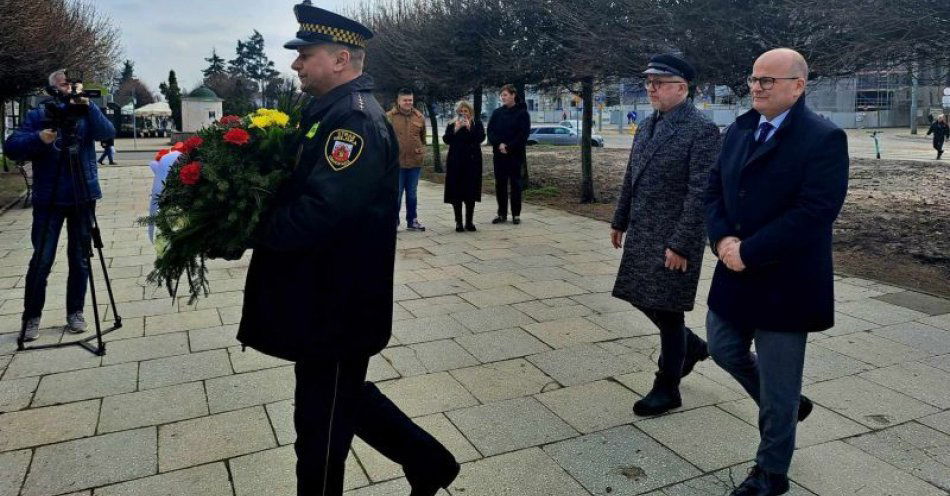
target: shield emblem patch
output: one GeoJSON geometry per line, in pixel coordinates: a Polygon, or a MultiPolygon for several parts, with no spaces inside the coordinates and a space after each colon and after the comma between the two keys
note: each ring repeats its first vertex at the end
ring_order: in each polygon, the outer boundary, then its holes
{"type": "Polygon", "coordinates": [[[337,172],[344,170],[357,162],[363,149],[364,141],[360,135],[352,131],[343,129],[339,129],[330,133],[326,145],[326,158],[328,163],[333,170],[337,172]]]}

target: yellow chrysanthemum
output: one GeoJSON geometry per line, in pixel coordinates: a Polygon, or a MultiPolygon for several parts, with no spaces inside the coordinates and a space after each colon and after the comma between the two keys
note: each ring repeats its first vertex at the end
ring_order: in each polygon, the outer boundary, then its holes
{"type": "Polygon", "coordinates": [[[251,116],[251,127],[255,127],[263,129],[268,127],[274,124],[273,118],[269,116],[251,116]]]}
{"type": "Polygon", "coordinates": [[[282,112],[277,111],[272,115],[272,119],[275,124],[281,127],[285,127],[289,122],[290,117],[286,114],[282,112]]]}

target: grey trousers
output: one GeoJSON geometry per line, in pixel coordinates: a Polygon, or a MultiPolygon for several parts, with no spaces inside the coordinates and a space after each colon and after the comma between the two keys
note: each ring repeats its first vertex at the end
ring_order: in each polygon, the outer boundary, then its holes
{"type": "Polygon", "coordinates": [[[757,465],[768,472],[782,474],[788,472],[795,446],[798,409],[800,402],[807,333],[769,331],[737,326],[721,318],[710,310],[707,315],[707,336],[709,353],[717,364],[733,376],[759,406],[759,420],[760,442],[756,459],[757,465]],[[751,345],[754,340],[757,353],[751,353],[751,345]]]}

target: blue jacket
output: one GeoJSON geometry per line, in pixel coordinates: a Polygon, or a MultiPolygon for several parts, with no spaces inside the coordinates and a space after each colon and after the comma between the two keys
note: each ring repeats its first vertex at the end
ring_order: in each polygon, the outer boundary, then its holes
{"type": "Polygon", "coordinates": [[[738,325],[775,331],[810,332],[825,330],[833,326],[834,314],[832,251],[832,226],[842,207],[847,191],[849,161],[846,133],[810,110],[802,97],[770,139],[753,151],[754,134],[761,114],[753,110],[739,117],[726,132],[718,161],[711,169],[705,203],[708,235],[713,249],[721,238],[735,236],[741,239],[740,255],[746,267],[743,272],[732,272],[721,262],[717,264],[708,300],[709,308],[721,317],[738,325]]]}
{"type": "MultiPolygon", "coordinates": [[[[58,168],[60,174],[55,197],[55,205],[71,205],[74,200],[73,182],[60,149],[63,137],[59,135],[52,145],[44,144],[38,134],[44,129],[45,110],[42,106],[27,113],[22,126],[7,139],[4,146],[4,152],[8,158],[19,161],[33,161],[33,204],[42,206],[48,204],[51,198],[58,168]]],[[[91,200],[101,198],[96,161],[95,142],[115,137],[115,128],[96,105],[90,104],[89,115],[77,123],[77,136],[79,140],[79,157],[91,200]]]]}

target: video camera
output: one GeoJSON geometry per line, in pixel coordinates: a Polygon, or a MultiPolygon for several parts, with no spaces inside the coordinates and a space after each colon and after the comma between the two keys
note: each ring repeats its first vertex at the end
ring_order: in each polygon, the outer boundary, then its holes
{"type": "Polygon", "coordinates": [[[81,89],[83,82],[79,79],[70,79],[67,71],[63,71],[71,89],[67,92],[63,92],[60,88],[50,85],[46,86],[46,92],[54,99],[44,104],[46,118],[43,127],[53,129],[63,129],[70,128],[89,113],[89,105],[80,101],[82,99],[98,98],[102,96],[100,90],[89,90],[81,89]]]}

